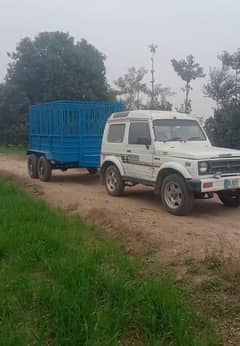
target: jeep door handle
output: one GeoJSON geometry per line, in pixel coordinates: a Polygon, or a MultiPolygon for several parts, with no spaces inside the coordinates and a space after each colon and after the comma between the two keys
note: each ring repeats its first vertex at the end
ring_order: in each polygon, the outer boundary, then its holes
{"type": "Polygon", "coordinates": [[[131,153],[131,150],[129,149],[128,148],[127,153],[131,153]]]}

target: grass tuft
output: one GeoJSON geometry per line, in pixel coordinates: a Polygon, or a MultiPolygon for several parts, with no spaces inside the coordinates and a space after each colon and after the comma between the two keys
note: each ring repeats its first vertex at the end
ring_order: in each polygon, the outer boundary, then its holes
{"type": "Polygon", "coordinates": [[[5,145],[0,145],[0,154],[11,154],[21,156],[26,156],[26,151],[27,151],[26,147],[25,147],[21,145],[17,146],[13,145],[3,146],[5,145]]]}

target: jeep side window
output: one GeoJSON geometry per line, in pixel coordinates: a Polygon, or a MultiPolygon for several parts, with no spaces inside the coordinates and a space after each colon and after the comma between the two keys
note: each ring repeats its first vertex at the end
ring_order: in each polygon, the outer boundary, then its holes
{"type": "Polygon", "coordinates": [[[137,123],[131,123],[130,125],[128,142],[129,144],[142,145],[150,145],[151,143],[151,137],[149,128],[149,124],[146,122],[141,122],[137,123]]]}
{"type": "Polygon", "coordinates": [[[124,138],[125,128],[125,124],[112,124],[109,126],[108,137],[108,142],[111,143],[122,143],[124,138]]]}

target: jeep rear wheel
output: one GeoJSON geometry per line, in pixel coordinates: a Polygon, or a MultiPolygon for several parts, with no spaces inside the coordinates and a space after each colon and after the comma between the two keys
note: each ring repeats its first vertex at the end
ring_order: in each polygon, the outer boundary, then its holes
{"type": "Polygon", "coordinates": [[[113,165],[110,165],[106,170],[104,175],[104,179],[105,187],[108,193],[113,196],[119,196],[123,194],[124,190],[124,183],[121,176],[119,171],[117,167],[113,165]]]}
{"type": "Polygon", "coordinates": [[[32,154],[28,156],[28,173],[31,178],[36,179],[39,177],[38,174],[38,159],[37,155],[33,154],[32,154]]]}
{"type": "Polygon", "coordinates": [[[45,157],[46,156],[42,156],[39,158],[38,165],[38,173],[40,180],[46,182],[50,180],[52,175],[52,171],[51,164],[45,157]]]}
{"type": "Polygon", "coordinates": [[[162,184],[161,191],[161,196],[162,202],[164,206],[168,212],[174,215],[181,216],[188,215],[192,211],[194,198],[192,193],[188,189],[184,180],[180,175],[176,174],[171,174],[165,178],[162,184]]]}
{"type": "Polygon", "coordinates": [[[225,206],[230,207],[239,207],[240,205],[240,191],[234,191],[228,190],[230,191],[222,191],[218,192],[218,196],[220,200],[225,206]]]}

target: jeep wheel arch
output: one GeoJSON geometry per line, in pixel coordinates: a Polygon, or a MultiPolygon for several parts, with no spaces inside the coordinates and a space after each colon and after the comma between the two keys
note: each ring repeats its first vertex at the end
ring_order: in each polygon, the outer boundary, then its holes
{"type": "Polygon", "coordinates": [[[162,183],[166,177],[173,174],[177,174],[181,176],[182,178],[186,178],[177,170],[172,168],[164,168],[159,171],[156,181],[155,190],[157,194],[160,194],[161,187],[162,183]]]}
{"type": "Polygon", "coordinates": [[[109,157],[108,159],[103,162],[100,170],[101,176],[103,176],[107,168],[111,165],[115,165],[118,169],[120,173],[121,176],[124,176],[124,170],[122,165],[120,161],[120,160],[115,157],[109,157]]]}

